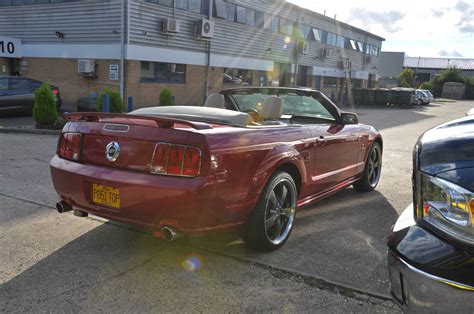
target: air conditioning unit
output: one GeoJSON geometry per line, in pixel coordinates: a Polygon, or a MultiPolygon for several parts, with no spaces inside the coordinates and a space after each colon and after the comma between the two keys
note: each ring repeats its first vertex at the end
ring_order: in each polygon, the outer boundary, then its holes
{"type": "Polygon", "coordinates": [[[165,34],[172,35],[179,32],[180,30],[180,24],[179,20],[171,18],[167,18],[169,19],[163,20],[162,29],[162,33],[165,34]]]}
{"type": "Polygon", "coordinates": [[[306,55],[309,53],[309,46],[308,42],[304,41],[300,43],[300,50],[301,54],[306,55]]]}
{"type": "Polygon", "coordinates": [[[372,63],[373,61],[372,56],[365,56],[365,63],[368,64],[372,63]]]}
{"type": "Polygon", "coordinates": [[[90,59],[79,59],[78,62],[78,73],[85,76],[90,76],[94,75],[95,71],[95,61],[90,59]]]}
{"type": "Polygon", "coordinates": [[[343,59],[339,61],[340,68],[343,69],[351,69],[352,67],[352,62],[347,59],[343,59]]]}
{"type": "Polygon", "coordinates": [[[214,22],[206,19],[202,19],[197,22],[196,29],[196,38],[210,39],[213,38],[214,34],[214,22]]]}
{"type": "Polygon", "coordinates": [[[332,49],[328,48],[325,48],[321,50],[321,56],[320,54],[321,59],[328,59],[332,57],[332,49]]]}

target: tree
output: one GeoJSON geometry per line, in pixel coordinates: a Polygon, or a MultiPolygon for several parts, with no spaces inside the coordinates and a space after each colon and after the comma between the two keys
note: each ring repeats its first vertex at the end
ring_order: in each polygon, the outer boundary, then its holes
{"type": "Polygon", "coordinates": [[[443,83],[450,82],[458,82],[463,83],[464,81],[462,70],[455,67],[451,67],[444,70],[440,73],[441,79],[443,83]]]}
{"type": "Polygon", "coordinates": [[[414,87],[414,82],[415,74],[411,68],[405,68],[400,74],[398,78],[399,80],[399,86],[404,87],[414,87]]]}
{"type": "Polygon", "coordinates": [[[34,91],[35,97],[33,109],[33,118],[37,124],[53,124],[57,120],[59,115],[57,111],[55,99],[52,91],[50,86],[44,83],[38,88],[34,91]]]}

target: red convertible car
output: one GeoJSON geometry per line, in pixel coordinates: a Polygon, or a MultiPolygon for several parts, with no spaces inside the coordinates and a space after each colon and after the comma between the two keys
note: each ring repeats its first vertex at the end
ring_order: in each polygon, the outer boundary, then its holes
{"type": "Polygon", "coordinates": [[[51,170],[54,186],[61,200],[56,206],[60,213],[73,210],[76,216],[96,215],[112,220],[138,225],[151,230],[156,235],[171,241],[181,235],[199,234],[231,228],[242,227],[244,241],[249,248],[268,251],[280,248],[289,237],[295,221],[295,210],[299,207],[327,196],[350,185],[361,192],[375,189],[380,177],[382,156],[382,140],[380,134],[371,126],[359,124],[357,115],[341,111],[319,91],[307,89],[275,88],[246,88],[226,90],[209,96],[203,107],[179,106],[144,108],[125,114],[85,113],[70,114],[60,137],[56,154],[51,161],[51,170]]]}

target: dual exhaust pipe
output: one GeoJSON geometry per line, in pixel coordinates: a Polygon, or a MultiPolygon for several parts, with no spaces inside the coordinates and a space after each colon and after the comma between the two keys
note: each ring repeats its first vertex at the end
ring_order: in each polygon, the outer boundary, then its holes
{"type": "MultiPolygon", "coordinates": [[[[160,233],[162,238],[167,241],[173,241],[182,237],[182,233],[177,232],[174,228],[166,226],[162,228],[161,227],[160,233]]],[[[57,203],[56,204],[56,208],[59,213],[63,213],[68,212],[73,210],[72,206],[66,202],[65,201],[61,201],[57,203]]],[[[77,216],[82,217],[86,217],[87,213],[82,211],[76,210],[74,210],[74,215],[77,216]]]]}
{"type": "Polygon", "coordinates": [[[87,217],[88,215],[88,213],[80,210],[73,210],[72,206],[66,202],[65,201],[61,201],[57,203],[56,204],[56,208],[59,213],[63,213],[71,211],[74,211],[74,215],[78,217],[87,217]]]}

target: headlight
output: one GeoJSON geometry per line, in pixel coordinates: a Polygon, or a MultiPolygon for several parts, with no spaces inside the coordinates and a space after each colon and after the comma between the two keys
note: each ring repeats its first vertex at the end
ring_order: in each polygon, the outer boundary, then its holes
{"type": "Polygon", "coordinates": [[[418,216],[428,223],[459,240],[470,244],[474,244],[473,210],[474,206],[474,194],[471,192],[448,181],[423,174],[420,175],[419,197],[417,201],[417,209],[418,216]]]}

